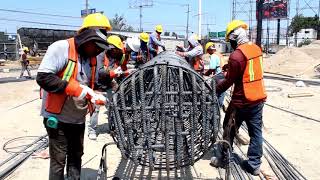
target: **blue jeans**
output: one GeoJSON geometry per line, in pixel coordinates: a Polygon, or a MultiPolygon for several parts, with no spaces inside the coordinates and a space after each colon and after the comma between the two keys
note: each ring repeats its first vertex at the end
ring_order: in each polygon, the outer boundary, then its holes
{"type": "MultiPolygon", "coordinates": [[[[216,84],[218,84],[224,80],[225,78],[224,74],[221,72],[215,75],[215,80],[216,84]]],[[[225,94],[225,92],[224,92],[219,95],[218,96],[219,107],[221,108],[223,105],[225,94]]]]}
{"type": "MultiPolygon", "coordinates": [[[[88,124],[88,134],[97,134],[96,130],[97,128],[98,122],[98,118],[100,110],[100,106],[96,106],[95,109],[95,110],[90,117],[90,120],[88,124]]],[[[112,89],[110,88],[106,90],[108,100],[110,101],[112,97],[112,89]]]]}
{"type": "Polygon", "coordinates": [[[100,108],[98,105],[96,108],[95,106],[95,111],[93,113],[90,117],[90,120],[88,124],[88,134],[97,134],[96,131],[98,123],[98,119],[100,108]]]}
{"type": "Polygon", "coordinates": [[[223,126],[225,131],[230,124],[229,120],[234,119],[234,125],[229,132],[229,134],[224,133],[224,139],[228,140],[232,144],[234,138],[237,132],[243,121],[245,121],[247,125],[250,139],[250,142],[247,154],[249,166],[254,170],[260,167],[261,163],[261,158],[263,154],[263,150],[262,123],[262,114],[263,110],[264,102],[258,104],[251,107],[237,108],[230,104],[227,110],[223,126]]]}

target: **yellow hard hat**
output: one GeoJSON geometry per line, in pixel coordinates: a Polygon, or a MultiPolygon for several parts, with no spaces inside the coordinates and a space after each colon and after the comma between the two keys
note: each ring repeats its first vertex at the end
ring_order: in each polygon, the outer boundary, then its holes
{"type": "Polygon", "coordinates": [[[93,13],[95,14],[90,14],[84,18],[83,23],[81,27],[78,31],[79,32],[86,28],[94,28],[107,29],[105,30],[110,31],[112,28],[108,19],[106,16],[100,13],[93,13]]]}
{"type": "Polygon", "coordinates": [[[205,48],[206,53],[208,49],[208,48],[215,45],[213,42],[210,42],[206,43],[205,48]]]}
{"type": "Polygon", "coordinates": [[[248,29],[248,25],[243,21],[239,20],[234,20],[227,25],[226,34],[226,41],[229,41],[229,36],[231,32],[240,27],[241,27],[247,30],[248,29]]]}
{"type": "Polygon", "coordinates": [[[163,31],[163,29],[162,25],[156,25],[155,28],[156,31],[160,33],[164,32],[163,31]]]}
{"type": "Polygon", "coordinates": [[[29,51],[29,48],[27,47],[23,47],[23,51],[29,51]]]}
{"type": "Polygon", "coordinates": [[[140,39],[145,42],[148,43],[149,41],[149,34],[144,32],[142,32],[141,34],[140,32],[139,39],[140,39]]]}
{"type": "Polygon", "coordinates": [[[112,45],[119,49],[123,50],[123,43],[119,36],[113,35],[112,35],[107,38],[107,42],[111,45],[112,45]]]}

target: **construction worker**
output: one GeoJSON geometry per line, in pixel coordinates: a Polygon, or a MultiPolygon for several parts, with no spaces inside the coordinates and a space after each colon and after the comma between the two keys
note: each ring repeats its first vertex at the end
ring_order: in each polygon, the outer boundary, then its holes
{"type": "Polygon", "coordinates": [[[22,78],[24,74],[25,71],[27,71],[28,75],[28,77],[26,78],[30,79],[32,78],[31,73],[29,67],[29,60],[27,59],[27,55],[29,51],[29,48],[27,47],[23,47],[23,53],[21,57],[22,58],[21,63],[22,68],[21,71],[19,78],[22,78]]]}
{"type": "MultiPolygon", "coordinates": [[[[209,58],[209,67],[207,71],[205,72],[204,73],[205,76],[214,76],[214,79],[216,83],[217,84],[223,80],[224,80],[225,76],[224,75],[221,67],[221,63],[222,59],[221,58],[216,52],[215,44],[212,42],[208,42],[205,47],[205,51],[209,58]]],[[[223,105],[223,104],[225,93],[221,93],[218,98],[219,104],[221,108],[223,105]]]]}
{"type": "Polygon", "coordinates": [[[149,49],[151,57],[151,59],[155,57],[158,54],[159,50],[159,46],[162,47],[163,51],[166,51],[165,45],[161,42],[161,38],[160,36],[163,31],[163,29],[162,25],[158,25],[156,26],[155,27],[155,32],[153,32],[150,36],[149,45],[149,49]]]}
{"type": "MultiPolygon", "coordinates": [[[[254,175],[259,175],[260,173],[261,158],[263,153],[262,146],[263,139],[262,134],[262,115],[264,103],[267,96],[265,90],[263,79],[262,58],[262,52],[260,47],[249,41],[247,30],[248,30],[248,25],[242,21],[238,20],[234,20],[228,24],[226,31],[226,40],[230,42],[231,46],[235,51],[230,55],[228,63],[228,70],[226,79],[217,85],[216,90],[217,94],[221,94],[234,84],[234,88],[231,101],[227,110],[224,121],[223,126],[224,129],[223,138],[229,142],[232,148],[233,139],[238,129],[241,125],[244,120],[248,128],[250,138],[250,142],[247,154],[248,160],[242,161],[241,165],[244,170],[254,175]]],[[[213,157],[211,160],[212,165],[217,166],[224,164],[225,157],[213,157]]],[[[223,152],[227,152],[227,148],[224,145],[223,152]]]]}
{"type": "Polygon", "coordinates": [[[131,59],[136,62],[136,67],[138,67],[144,64],[148,61],[150,60],[150,54],[148,46],[149,38],[149,34],[148,34],[144,32],[139,35],[139,39],[140,47],[138,51],[137,52],[133,51],[131,54],[131,59]]]}
{"type": "MultiPolygon", "coordinates": [[[[98,70],[98,78],[99,76],[98,82],[99,90],[107,92],[108,99],[111,100],[112,95],[115,90],[117,86],[116,78],[121,78],[125,76],[123,75],[128,75],[130,71],[127,70],[126,63],[125,49],[122,41],[120,37],[115,35],[112,35],[107,38],[108,47],[107,51],[103,55],[104,60],[103,63],[98,70]]],[[[88,126],[88,137],[92,140],[96,140],[97,136],[97,132],[96,132],[98,121],[98,117],[100,106],[98,105],[95,110],[90,119],[88,126]]]]}
{"type": "Polygon", "coordinates": [[[201,44],[199,43],[199,39],[197,35],[195,33],[188,38],[189,47],[186,49],[181,46],[177,46],[178,49],[180,49],[176,51],[176,54],[182,57],[185,57],[189,63],[193,68],[195,70],[201,74],[203,73],[204,67],[204,63],[202,57],[203,53],[203,49],[201,44]]]}
{"type": "MultiPolygon", "coordinates": [[[[118,80],[124,77],[128,76],[135,69],[128,69],[126,65],[127,65],[125,54],[124,45],[119,37],[115,35],[113,35],[108,37],[107,41],[109,45],[108,49],[105,56],[104,62],[104,66],[99,69],[99,83],[105,85],[107,89],[111,92],[117,88],[115,85],[120,81],[118,80]]],[[[112,93],[109,93],[110,94],[112,95],[112,93]]]]}
{"type": "Polygon", "coordinates": [[[60,40],[50,45],[39,67],[37,77],[37,82],[44,91],[41,114],[44,118],[43,122],[49,137],[49,143],[50,165],[49,180],[64,180],[64,169],[66,165],[67,179],[80,179],[81,169],[81,158],[83,154],[83,142],[85,127],[85,118],[88,111],[93,112],[92,105],[104,105],[106,101],[105,97],[93,91],[94,85],[97,81],[96,72],[98,62],[104,60],[97,58],[97,55],[103,52],[108,46],[106,39],[105,33],[111,29],[110,23],[106,16],[98,13],[88,15],[85,19],[82,26],[74,37],[66,40],[60,40]]]}

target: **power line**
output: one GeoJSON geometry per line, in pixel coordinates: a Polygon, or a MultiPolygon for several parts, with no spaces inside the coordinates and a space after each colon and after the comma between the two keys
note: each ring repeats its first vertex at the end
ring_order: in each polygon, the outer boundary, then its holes
{"type": "Polygon", "coordinates": [[[46,16],[59,17],[68,18],[79,19],[82,17],[73,16],[69,16],[56,14],[40,13],[34,12],[24,11],[16,10],[8,9],[4,9],[0,8],[0,11],[9,12],[17,13],[30,14],[37,15],[46,16]]]}
{"type": "Polygon", "coordinates": [[[0,20],[5,21],[12,21],[17,22],[28,23],[35,24],[48,25],[57,26],[70,27],[74,27],[79,28],[79,26],[73,25],[61,24],[53,23],[49,23],[34,21],[18,20],[14,19],[4,18],[0,18],[0,20]]]}

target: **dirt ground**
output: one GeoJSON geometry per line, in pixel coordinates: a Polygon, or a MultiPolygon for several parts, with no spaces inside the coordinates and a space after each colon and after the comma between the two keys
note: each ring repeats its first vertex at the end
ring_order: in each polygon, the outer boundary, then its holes
{"type": "MultiPolygon", "coordinates": [[[[320,143],[318,136],[320,129],[320,122],[313,121],[290,114],[270,107],[271,106],[265,105],[264,112],[264,137],[296,167],[301,172],[309,179],[318,179],[320,176],[319,166],[320,168],[319,155],[320,143]]],[[[0,135],[0,147],[7,141],[13,138],[21,136],[39,136],[45,134],[45,130],[42,123],[42,119],[39,115],[41,101],[38,99],[39,95],[39,87],[33,79],[28,81],[4,83],[0,83],[0,110],[1,114],[0,135]],[[17,107],[16,106],[28,102],[30,103],[17,107]]],[[[320,86],[310,86],[301,88],[295,87],[295,83],[271,79],[266,79],[265,83],[268,91],[268,104],[276,106],[293,111],[319,120],[320,94],[320,86]],[[295,98],[287,98],[288,93],[297,93],[304,92],[312,93],[313,97],[295,98]]],[[[97,171],[99,165],[102,146],[106,143],[114,141],[107,132],[107,125],[106,114],[100,112],[99,126],[98,131],[100,132],[97,141],[90,141],[85,134],[85,147],[83,159],[82,174],[81,179],[87,180],[96,179],[97,171]]],[[[153,172],[149,172],[146,168],[140,166],[136,167],[131,162],[121,158],[118,149],[114,146],[108,147],[108,176],[111,177],[115,174],[123,179],[161,179],[166,177],[166,173],[157,171],[153,172]]],[[[49,160],[37,159],[31,157],[16,170],[8,179],[22,180],[29,179],[39,180],[48,179],[49,160]]],[[[171,179],[175,179],[175,173],[182,179],[214,179],[219,178],[218,171],[209,165],[210,153],[192,167],[177,171],[173,171],[170,175],[171,179]]],[[[0,162],[11,155],[6,153],[1,148],[0,153],[0,162]]],[[[17,76],[18,72],[11,73],[0,73],[0,78],[11,76],[17,76]]],[[[270,169],[264,159],[262,167],[270,172],[270,169]]],[[[246,153],[247,146],[241,147],[246,153]]],[[[31,73],[35,74],[35,70],[31,73]]]]}

